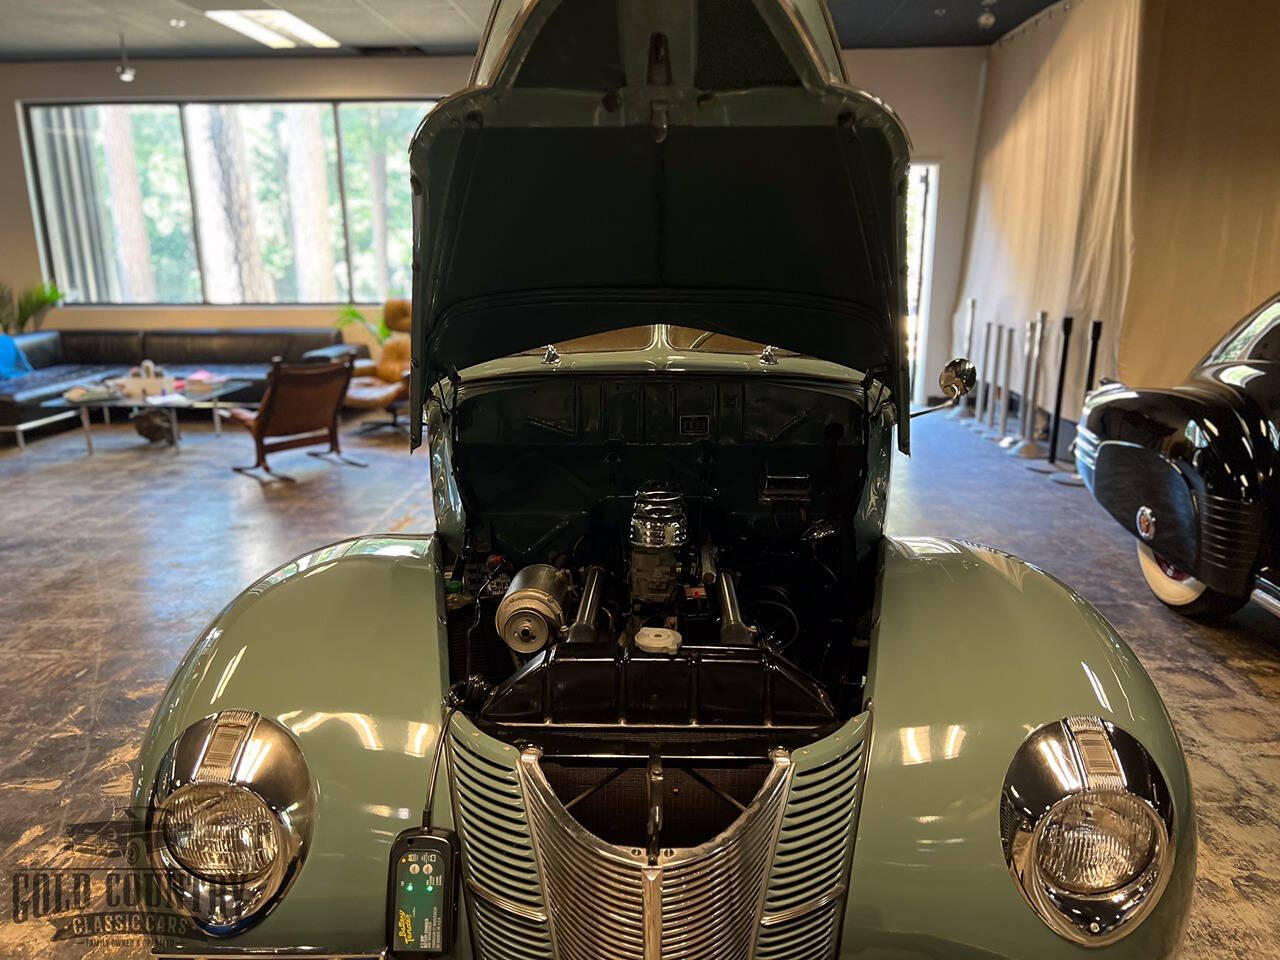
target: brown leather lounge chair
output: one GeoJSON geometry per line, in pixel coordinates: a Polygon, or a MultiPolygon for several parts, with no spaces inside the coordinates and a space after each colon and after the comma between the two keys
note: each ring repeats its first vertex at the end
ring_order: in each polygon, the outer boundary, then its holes
{"type": "Polygon", "coordinates": [[[372,421],[361,426],[361,433],[390,428],[403,432],[407,429],[407,424],[399,418],[398,409],[406,403],[409,393],[409,375],[411,360],[411,302],[404,300],[388,300],[384,306],[383,319],[389,329],[393,332],[383,344],[381,355],[377,361],[367,360],[358,361],[343,405],[348,407],[366,410],[387,410],[391,419],[372,421]]]}
{"type": "Polygon", "coordinates": [[[286,364],[277,356],[273,362],[261,404],[256,411],[238,408],[228,411],[227,416],[246,427],[255,440],[256,462],[251,466],[232,466],[233,470],[243,473],[258,469],[277,479],[292,482],[293,478],[273,472],[266,462],[269,453],[326,443],[326,451],[308,451],[309,455],[317,457],[335,456],[347,464],[364,467],[365,463],[343,456],[340,448],[338,427],[340,410],[352,375],[352,360],[348,357],[325,363],[286,364]]]}

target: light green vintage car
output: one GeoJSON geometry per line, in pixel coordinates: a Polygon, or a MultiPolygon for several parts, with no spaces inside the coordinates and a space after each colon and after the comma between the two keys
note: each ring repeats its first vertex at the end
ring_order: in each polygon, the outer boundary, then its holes
{"type": "MultiPolygon", "coordinates": [[[[326,547],[273,571],[223,610],[197,639],[159,705],[142,751],[132,809],[171,904],[204,935],[165,943],[164,954],[214,956],[441,956],[482,960],[819,960],[823,958],[1161,958],[1177,954],[1192,894],[1197,843],[1187,764],[1161,700],[1131,651],[1092,607],[1064,585],[1011,555],[964,541],[883,536],[892,446],[909,449],[903,295],[906,133],[884,104],[849,87],[825,9],[817,0],[502,0],[495,6],[470,86],[434,109],[412,142],[415,207],[413,420],[428,442],[437,531],[427,536],[373,536],[326,547]]],[[[963,393],[973,368],[949,364],[944,390],[963,393]]]]}

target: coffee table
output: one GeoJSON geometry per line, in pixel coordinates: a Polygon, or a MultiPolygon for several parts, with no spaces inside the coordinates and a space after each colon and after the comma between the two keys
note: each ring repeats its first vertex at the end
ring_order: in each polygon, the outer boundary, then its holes
{"type": "Polygon", "coordinates": [[[110,410],[115,409],[151,409],[167,411],[170,425],[171,444],[177,452],[180,442],[177,415],[179,409],[208,408],[212,410],[215,435],[221,435],[221,398],[250,387],[251,382],[230,380],[215,386],[195,392],[176,392],[168,396],[183,398],[173,403],[156,404],[134,398],[119,398],[97,399],[76,402],[60,397],[46,401],[40,406],[52,409],[79,410],[88,455],[93,455],[93,449],[90,414],[91,409],[102,410],[104,423],[110,423],[110,410]]]}

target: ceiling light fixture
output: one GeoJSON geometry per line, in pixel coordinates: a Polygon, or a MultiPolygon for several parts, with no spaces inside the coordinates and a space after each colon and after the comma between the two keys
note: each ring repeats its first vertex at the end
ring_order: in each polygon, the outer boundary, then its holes
{"type": "Polygon", "coordinates": [[[991,29],[996,24],[996,16],[989,10],[984,10],[977,19],[977,24],[980,29],[985,30],[991,29]]]}
{"type": "Polygon", "coordinates": [[[287,11],[279,9],[261,9],[248,12],[248,15],[270,29],[316,48],[336,48],[340,46],[340,42],[304,20],[287,11]]]}
{"type": "Polygon", "coordinates": [[[183,28],[187,25],[185,19],[177,18],[171,18],[168,25],[172,28],[183,28]]]}
{"type": "Polygon", "coordinates": [[[118,79],[122,82],[127,83],[133,82],[136,76],[136,69],[128,63],[127,48],[122,31],[119,35],[121,52],[121,61],[115,68],[118,79]]]}
{"type": "Polygon", "coordinates": [[[297,47],[299,43],[318,48],[335,48],[341,46],[340,42],[298,17],[286,11],[273,9],[226,10],[209,10],[204,13],[207,17],[256,41],[274,49],[285,49],[297,47]]]}
{"type": "Polygon", "coordinates": [[[209,10],[204,13],[209,18],[256,41],[274,49],[292,48],[297,45],[294,41],[262,26],[256,21],[245,15],[249,11],[221,10],[209,10]]]}

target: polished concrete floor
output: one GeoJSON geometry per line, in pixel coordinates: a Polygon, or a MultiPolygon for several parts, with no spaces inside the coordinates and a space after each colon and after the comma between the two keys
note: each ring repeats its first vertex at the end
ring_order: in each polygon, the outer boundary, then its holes
{"type": "MultiPolygon", "coordinates": [[[[0,717],[0,873],[75,861],[63,843],[68,825],[109,819],[127,803],[133,762],[152,708],[189,643],[219,608],[259,574],[319,544],[366,532],[428,530],[431,522],[425,455],[407,456],[401,440],[349,438],[347,445],[368,469],[318,461],[298,452],[280,455],[274,464],[298,483],[262,485],[226,468],[252,459],[248,438],[234,432],[217,439],[205,424],[192,422],[180,453],[144,444],[127,426],[95,427],[96,454],[88,458],[76,431],[33,441],[25,454],[0,449],[0,717]]],[[[1149,595],[1137,571],[1130,539],[1081,490],[1062,487],[1031,473],[962,426],[936,415],[916,422],[916,456],[898,462],[891,500],[891,532],[958,536],[990,543],[1022,556],[1072,584],[1117,626],[1155,678],[1189,755],[1199,803],[1200,853],[1197,895],[1184,956],[1195,958],[1280,957],[1280,623],[1250,607],[1219,628],[1196,625],[1167,611],[1149,595]]],[[[50,945],[51,927],[43,921],[12,922],[7,895],[0,897],[0,957],[83,956],[85,947],[50,945]]],[[[133,955],[137,949],[122,945],[93,947],[91,957],[133,955]]]]}

